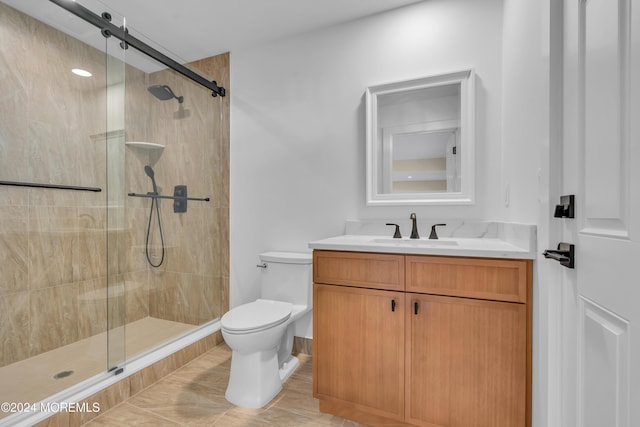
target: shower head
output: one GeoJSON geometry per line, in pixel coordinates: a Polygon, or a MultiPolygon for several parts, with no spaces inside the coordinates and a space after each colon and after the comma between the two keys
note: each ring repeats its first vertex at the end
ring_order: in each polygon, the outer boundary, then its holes
{"type": "Polygon", "coordinates": [[[158,194],[157,187],[154,177],[154,173],[153,169],[149,166],[148,165],[144,167],[144,170],[147,176],[151,179],[153,188],[153,192],[156,194],[158,194]]]}
{"type": "Polygon", "coordinates": [[[162,100],[177,99],[179,103],[183,103],[184,99],[184,96],[176,96],[170,87],[166,85],[155,85],[148,87],[148,91],[156,97],[157,99],[162,100]]]}

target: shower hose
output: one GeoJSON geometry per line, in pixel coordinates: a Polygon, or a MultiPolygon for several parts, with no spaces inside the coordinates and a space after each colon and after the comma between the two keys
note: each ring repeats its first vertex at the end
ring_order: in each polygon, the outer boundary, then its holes
{"type": "MultiPolygon", "coordinates": [[[[164,260],[165,254],[165,246],[162,227],[161,222],[159,208],[159,200],[156,198],[152,198],[148,224],[146,236],[146,241],[145,248],[146,256],[148,261],[151,266],[156,268],[161,266],[164,260]],[[151,225],[154,211],[154,204],[157,218],[158,226],[160,234],[161,244],[161,258],[158,264],[154,264],[149,254],[149,242],[151,225]]],[[[154,194],[158,193],[151,193],[154,194]]]]}

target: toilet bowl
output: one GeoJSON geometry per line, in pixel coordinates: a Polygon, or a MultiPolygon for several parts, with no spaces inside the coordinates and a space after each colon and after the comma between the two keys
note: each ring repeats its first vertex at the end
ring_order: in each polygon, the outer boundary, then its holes
{"type": "Polygon", "coordinates": [[[231,368],[229,382],[225,396],[228,401],[238,406],[253,408],[259,408],[265,405],[280,392],[283,383],[299,365],[298,359],[291,355],[295,322],[311,310],[311,254],[276,252],[269,252],[260,255],[263,269],[260,280],[262,298],[233,308],[221,318],[221,327],[223,338],[232,351],[231,368]]]}

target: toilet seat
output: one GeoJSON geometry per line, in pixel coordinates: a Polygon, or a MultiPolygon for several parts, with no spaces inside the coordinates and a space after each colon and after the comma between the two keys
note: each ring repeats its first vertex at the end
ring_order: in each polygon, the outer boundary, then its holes
{"type": "Polygon", "coordinates": [[[286,302],[260,299],[253,302],[241,305],[232,309],[222,316],[221,323],[222,328],[228,332],[237,334],[240,333],[252,333],[271,328],[287,321],[291,315],[293,304],[286,302]]]}

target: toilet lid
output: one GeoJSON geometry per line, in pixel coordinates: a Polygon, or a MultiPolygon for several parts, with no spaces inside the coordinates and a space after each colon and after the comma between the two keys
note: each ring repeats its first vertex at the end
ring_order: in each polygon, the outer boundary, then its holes
{"type": "Polygon", "coordinates": [[[292,304],[286,302],[267,300],[256,300],[256,301],[238,306],[232,309],[224,315],[221,320],[221,324],[223,328],[229,331],[249,331],[259,329],[265,329],[279,324],[285,321],[291,316],[292,304]]]}

